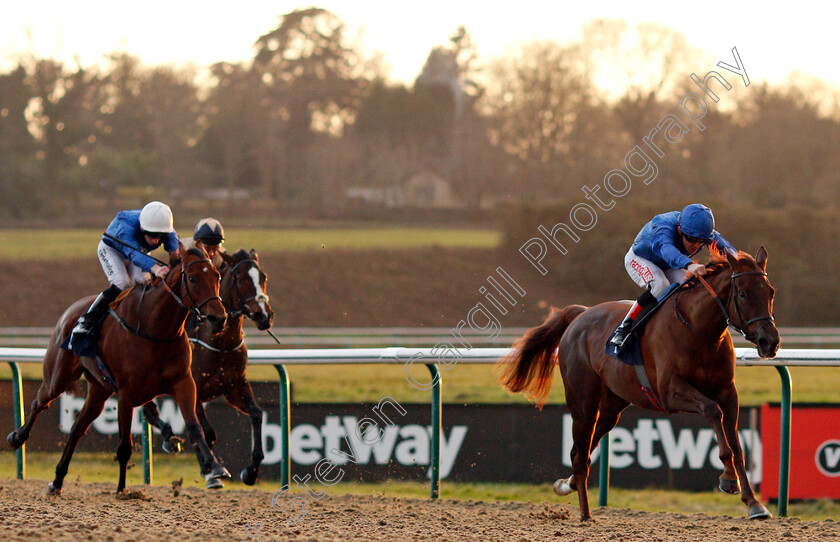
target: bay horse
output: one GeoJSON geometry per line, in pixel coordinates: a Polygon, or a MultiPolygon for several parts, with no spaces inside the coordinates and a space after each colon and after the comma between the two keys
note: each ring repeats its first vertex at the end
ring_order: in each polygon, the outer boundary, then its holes
{"type": "MultiPolygon", "coordinates": [[[[242,327],[244,317],[252,319],[260,331],[271,328],[274,316],[266,289],[267,277],[260,267],[257,252],[252,249],[250,253],[242,249],[232,255],[219,251],[222,259],[220,295],[228,316],[225,326],[219,334],[206,326],[186,326],[193,346],[192,372],[197,388],[196,412],[204,431],[207,442],[211,449],[216,440],[216,433],[208,419],[202,404],[222,395],[233,407],[250,416],[252,427],[252,464],[241,471],[240,478],[246,485],[254,485],[257,480],[261,463],[264,458],[261,431],[263,411],[256,401],[246,374],[248,352],[242,327]]],[[[171,453],[179,451],[180,443],[169,424],[160,419],[158,408],[154,402],[148,402],[143,408],[147,420],[161,431],[164,441],[164,451],[171,453]]],[[[220,479],[207,479],[207,488],[219,488],[224,486],[220,479]]]]}
{"type": "Polygon", "coordinates": [[[102,323],[97,342],[99,355],[109,373],[112,384],[85,368],[77,355],[62,348],[61,344],[95,297],[89,296],[74,302],[61,316],[48,344],[43,364],[43,380],[24,425],[7,436],[7,440],[14,449],[25,443],[38,416],[56,398],[69,389],[85,374],[88,384],[86,400],[73,425],[62,455],[57,465],[55,479],[47,485],[47,495],[59,495],[76,445],[103,409],[106,400],[116,392],[118,399],[119,444],[116,456],[119,463],[118,494],[125,488],[126,468],[132,452],[131,425],[134,407],[141,405],[162,394],[172,395],[181,409],[192,441],[196,442],[210,478],[231,477],[217,460],[208,446],[195,413],[196,389],[190,370],[191,351],[184,325],[188,314],[192,313],[219,329],[224,325],[226,314],[219,295],[220,276],[201,245],[187,251],[181,243],[178,252],[170,257],[170,270],[165,280],[159,279],[150,284],[132,288],[102,323]]]}
{"type": "Polygon", "coordinates": [[[737,431],[739,400],[734,380],[735,358],[733,343],[728,328],[731,324],[756,346],[760,357],[773,358],[779,349],[780,337],[773,318],[774,289],[768,281],[766,272],[767,250],[762,246],[754,258],[746,253],[720,255],[713,252],[705,280],[710,289],[701,286],[701,279],[692,278],[651,315],[643,332],[640,345],[646,373],[656,396],[652,397],[643,391],[634,368],[605,353],[605,346],[611,334],[628,310],[628,302],[608,302],[589,308],[577,304],[553,310],[543,324],[528,331],[515,345],[509,358],[500,360],[501,382],[509,391],[523,392],[541,408],[547,400],[555,366],[559,364],[567,403],[573,421],[572,476],[555,481],[554,490],[559,496],[578,491],[581,522],[591,520],[587,489],[591,454],[597,444],[618,422],[621,413],[629,404],[658,411],[657,398],[666,413],[687,412],[702,413],[714,428],[724,469],[719,481],[720,490],[730,494],[739,493],[751,519],[765,519],[771,514],[757,499],[748,479],[737,431]]]}

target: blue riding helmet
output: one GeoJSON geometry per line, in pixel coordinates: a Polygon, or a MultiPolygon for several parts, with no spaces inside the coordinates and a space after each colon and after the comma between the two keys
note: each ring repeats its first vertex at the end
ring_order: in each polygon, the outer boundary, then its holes
{"type": "Polygon", "coordinates": [[[714,217],[711,210],[704,205],[697,203],[688,205],[681,211],[678,222],[682,233],[688,236],[702,239],[709,242],[713,239],[712,234],[715,228],[714,217]]]}

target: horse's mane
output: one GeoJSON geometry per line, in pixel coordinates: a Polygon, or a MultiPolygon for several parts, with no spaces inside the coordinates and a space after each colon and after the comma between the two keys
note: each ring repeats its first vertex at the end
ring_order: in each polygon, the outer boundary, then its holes
{"type": "Polygon", "coordinates": [[[250,259],[250,253],[243,248],[242,248],[235,252],[232,256],[235,262],[239,263],[238,262],[250,259]]]}
{"type": "MultiPolygon", "coordinates": [[[[199,257],[203,259],[207,259],[207,254],[202,248],[194,247],[187,250],[187,253],[194,256],[199,257]]],[[[182,259],[177,251],[170,255],[170,259],[169,264],[170,270],[176,266],[182,263],[182,259]]]]}
{"type": "MultiPolygon", "coordinates": [[[[731,265],[725,253],[718,250],[716,245],[709,245],[710,259],[706,265],[708,276],[713,276],[725,270],[731,269],[731,265]]],[[[738,251],[735,255],[736,260],[752,264],[754,267],[755,263],[753,256],[746,252],[742,251],[738,251]]]]}

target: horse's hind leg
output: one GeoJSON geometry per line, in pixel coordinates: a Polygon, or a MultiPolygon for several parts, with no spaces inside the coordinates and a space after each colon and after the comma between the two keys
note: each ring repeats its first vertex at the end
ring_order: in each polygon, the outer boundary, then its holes
{"type": "Polygon", "coordinates": [[[231,405],[250,416],[252,427],[252,464],[240,472],[240,479],[247,485],[254,485],[258,479],[260,466],[264,456],[261,432],[263,411],[255,400],[250,384],[247,379],[243,379],[239,386],[224,396],[231,405]]]}
{"type": "Polygon", "coordinates": [[[731,455],[729,460],[734,466],[740,485],[741,500],[748,507],[750,519],[765,519],[772,516],[765,506],[758,501],[756,497],[747,475],[744,456],[737,433],[739,404],[737,390],[733,384],[731,388],[726,390],[718,396],[718,400],[723,412],[723,429],[731,449],[731,455]]]}
{"type": "Polygon", "coordinates": [[[81,371],[77,366],[74,371],[72,360],[68,353],[66,358],[61,356],[59,351],[58,358],[52,363],[45,359],[44,377],[36,396],[30,405],[30,409],[26,416],[26,421],[21,427],[7,436],[7,441],[13,449],[18,449],[28,440],[32,428],[39,415],[48,408],[52,401],[70,388],[81,376],[81,371]]]}
{"type": "Polygon", "coordinates": [[[616,426],[623,411],[629,404],[629,403],[612,392],[607,389],[602,395],[599,407],[599,416],[596,424],[590,449],[590,455],[598,445],[602,438],[616,426]]]}
{"type": "Polygon", "coordinates": [[[99,415],[102,411],[106,400],[112,395],[111,391],[92,383],[88,389],[87,398],[73,425],[62,455],[56,467],[56,475],[54,481],[48,484],[46,492],[49,495],[57,495],[61,493],[64,479],[67,473],[69,464],[78,441],[87,431],[90,425],[99,415]]]}
{"type": "Polygon", "coordinates": [[[117,493],[121,493],[124,489],[126,484],[126,475],[127,465],[132,453],[133,443],[131,432],[131,428],[134,408],[132,402],[126,398],[126,394],[121,394],[118,403],[118,423],[120,440],[117,451],[117,459],[119,463],[119,481],[117,487],[117,493]]]}
{"type": "MultiPolygon", "coordinates": [[[[207,417],[203,404],[199,401],[196,402],[196,416],[202,428],[207,446],[211,451],[217,439],[215,430],[210,423],[207,417]]],[[[194,441],[193,444],[201,470],[201,474],[206,478],[206,489],[219,489],[224,487],[222,480],[218,478],[207,478],[210,471],[203,462],[200,445],[194,441]]]]}
{"type": "MultiPolygon", "coordinates": [[[[589,452],[590,456],[603,437],[613,429],[617,424],[621,414],[629,403],[607,389],[601,399],[599,407],[599,416],[594,431],[589,452]]],[[[577,490],[577,485],[574,476],[568,477],[570,478],[557,480],[554,486],[555,493],[559,495],[565,495],[573,492],[577,490]]],[[[575,449],[571,452],[575,455],[575,449]]]]}
{"type": "Polygon", "coordinates": [[[563,371],[563,377],[567,402],[573,419],[572,430],[574,444],[571,452],[572,468],[572,476],[568,481],[576,487],[579,499],[581,521],[591,520],[591,516],[587,490],[588,477],[591,463],[590,456],[596,424],[599,416],[599,408],[602,392],[602,384],[597,375],[587,366],[581,367],[582,371],[563,371]]]}
{"type": "Polygon", "coordinates": [[[146,420],[149,424],[160,430],[163,439],[162,446],[163,451],[168,454],[176,454],[182,452],[182,440],[174,435],[171,425],[165,422],[160,418],[158,406],[154,401],[150,401],[143,405],[143,413],[146,420]]]}

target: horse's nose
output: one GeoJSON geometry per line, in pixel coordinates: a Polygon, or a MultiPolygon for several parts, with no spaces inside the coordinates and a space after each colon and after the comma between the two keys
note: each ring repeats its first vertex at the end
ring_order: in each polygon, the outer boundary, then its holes
{"type": "Polygon", "coordinates": [[[254,319],[258,329],[263,330],[269,329],[272,325],[273,319],[273,313],[269,312],[268,314],[261,312],[256,314],[254,319]]]}
{"type": "Polygon", "coordinates": [[[779,346],[779,340],[771,340],[765,337],[763,337],[758,339],[758,352],[760,356],[767,359],[771,359],[775,357],[777,353],[779,346]]]}
{"type": "Polygon", "coordinates": [[[220,332],[223,328],[225,324],[226,320],[226,315],[216,315],[212,314],[206,316],[207,319],[214,333],[220,332]]]}

